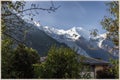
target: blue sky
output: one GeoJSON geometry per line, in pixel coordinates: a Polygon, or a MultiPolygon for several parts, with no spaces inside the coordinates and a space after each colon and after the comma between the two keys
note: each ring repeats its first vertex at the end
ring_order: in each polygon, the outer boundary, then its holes
{"type": "MultiPolygon", "coordinates": [[[[50,26],[60,29],[65,29],[65,30],[69,29],[73,27],[83,27],[85,29],[90,30],[94,28],[98,29],[99,31],[99,33],[104,33],[105,31],[100,24],[100,22],[106,14],[107,15],[108,15],[107,6],[104,4],[107,2],[103,1],[54,1],[54,5],[57,6],[61,5],[61,7],[55,12],[48,13],[47,11],[38,11],[39,13],[39,15],[35,16],[34,19],[36,21],[40,21],[40,23],[44,26],[50,26]]],[[[49,1],[34,1],[30,2],[27,2],[26,8],[29,8],[31,3],[39,4],[39,7],[45,8],[49,8],[51,6],[51,2],[49,1]]]]}

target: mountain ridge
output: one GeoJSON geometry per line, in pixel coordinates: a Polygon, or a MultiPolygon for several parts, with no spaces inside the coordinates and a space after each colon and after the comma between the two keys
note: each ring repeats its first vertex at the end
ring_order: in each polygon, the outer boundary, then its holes
{"type": "Polygon", "coordinates": [[[61,43],[65,43],[68,46],[73,49],[75,49],[75,52],[76,50],[78,54],[83,55],[89,57],[99,58],[100,56],[100,58],[105,60],[108,61],[108,59],[106,58],[112,57],[110,58],[114,58],[118,57],[118,51],[114,50],[114,52],[110,52],[111,49],[115,46],[112,41],[108,40],[106,34],[108,33],[100,34],[99,35],[95,37],[91,37],[89,34],[89,31],[86,30],[81,27],[74,27],[70,29],[66,30],[61,29],[57,29],[53,27],[45,26],[40,25],[41,24],[39,23],[36,24],[35,22],[34,25],[38,27],[39,29],[43,31],[48,35],[54,39],[61,43]],[[87,47],[84,48],[84,47],[80,45],[84,45],[83,43],[81,44],[80,43],[80,41],[85,41],[83,42],[88,44],[86,44],[87,45],[88,45],[87,47]],[[98,53],[99,55],[98,57],[97,54],[96,55],[96,57],[94,54],[90,54],[93,52],[93,53],[98,53]],[[110,48],[106,48],[106,46],[108,47],[110,48]],[[37,25],[39,24],[39,26],[37,26],[37,25]],[[82,37],[83,39],[83,40],[81,39],[82,37]],[[89,50],[88,47],[89,45],[89,49],[90,48],[89,50]],[[103,54],[104,52],[105,54],[105,55],[103,54]],[[106,56],[106,57],[103,56],[107,55],[106,56]],[[96,50],[97,49],[99,50],[96,50]]]}

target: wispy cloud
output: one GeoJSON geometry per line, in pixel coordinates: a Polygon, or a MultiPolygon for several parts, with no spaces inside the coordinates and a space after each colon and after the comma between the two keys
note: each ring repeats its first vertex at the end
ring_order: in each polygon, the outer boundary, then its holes
{"type": "MultiPolygon", "coordinates": [[[[106,8],[103,4],[105,3],[103,2],[98,2],[90,1],[92,2],[82,1],[54,1],[55,6],[60,5],[62,6],[57,10],[58,11],[51,13],[46,12],[48,11],[39,11],[39,16],[38,14],[35,18],[36,21],[40,21],[42,25],[53,26],[57,28],[69,29],[70,28],[74,26],[81,27],[82,25],[85,29],[86,27],[89,28],[93,28],[88,25],[93,25],[94,27],[94,24],[97,29],[99,25],[100,27],[100,24],[98,24],[100,20],[105,13],[105,8],[106,8]]],[[[50,1],[38,1],[33,3],[40,4],[39,5],[40,7],[45,8],[49,8],[51,5],[50,1]]],[[[30,2],[32,3],[34,2],[32,2],[30,2]]]]}

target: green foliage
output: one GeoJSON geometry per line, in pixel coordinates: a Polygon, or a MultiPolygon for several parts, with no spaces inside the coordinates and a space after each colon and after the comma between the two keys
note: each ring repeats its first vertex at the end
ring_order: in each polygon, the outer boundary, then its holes
{"type": "Polygon", "coordinates": [[[46,70],[47,65],[45,68],[45,63],[38,64],[37,62],[37,64],[33,64],[35,76],[34,74],[35,79],[36,78],[48,78],[46,77],[51,76],[49,72],[47,71],[46,70]]]}
{"type": "Polygon", "coordinates": [[[34,74],[32,64],[37,63],[38,63],[38,62],[40,58],[40,57],[36,51],[31,48],[29,48],[25,46],[20,44],[21,45],[17,45],[19,46],[15,49],[11,40],[12,39],[7,38],[3,40],[2,41],[2,67],[1,65],[2,69],[1,67],[2,71],[2,78],[33,78],[34,76],[34,74]]]}
{"type": "Polygon", "coordinates": [[[97,79],[114,79],[116,77],[108,70],[110,69],[105,69],[97,71],[97,79]]]}
{"type": "Polygon", "coordinates": [[[103,20],[102,19],[101,23],[104,29],[108,31],[109,33],[107,35],[108,38],[113,40],[114,44],[116,44],[118,47],[119,41],[119,33],[118,35],[119,31],[119,2],[118,1],[115,1],[111,2],[107,4],[109,7],[109,9],[108,9],[110,13],[112,16],[110,17],[105,16],[103,20]]]}
{"type": "Polygon", "coordinates": [[[40,57],[36,51],[31,48],[29,48],[25,46],[20,44],[16,49],[14,53],[13,61],[13,65],[12,63],[14,69],[12,70],[17,73],[16,74],[14,77],[15,78],[33,78],[34,76],[32,64],[37,63],[40,57]]]}
{"type": "Polygon", "coordinates": [[[16,14],[10,13],[14,10],[18,11],[21,10],[22,4],[24,5],[24,2],[20,1],[22,2],[17,1],[14,3],[10,1],[1,1],[2,5],[1,9],[2,11],[2,15],[1,19],[2,23],[1,27],[2,29],[2,52],[1,52],[2,57],[1,61],[2,59],[2,78],[32,78],[33,74],[32,72],[33,68],[32,69],[32,64],[37,63],[39,59],[39,57],[38,53],[34,50],[30,48],[20,45],[18,45],[19,42],[16,43],[16,38],[13,36],[17,35],[19,32],[17,32],[17,31],[18,27],[18,26],[15,25],[20,25],[22,24],[18,19],[22,20],[16,16],[16,14]],[[15,33],[15,35],[13,34],[9,34],[12,32],[16,32],[18,33],[15,33]],[[19,21],[19,24],[16,22],[12,22],[12,20],[15,21],[19,21]],[[14,18],[10,17],[14,15],[14,18]],[[12,26],[12,27],[10,26],[11,24],[12,26]],[[17,20],[16,18],[17,17],[17,20]],[[16,47],[18,48],[15,48],[16,47]]]}
{"type": "Polygon", "coordinates": [[[104,68],[104,69],[97,72],[97,78],[102,79],[118,79],[119,77],[119,61],[117,60],[110,59],[111,65],[111,66],[104,68]]]}
{"type": "Polygon", "coordinates": [[[4,78],[9,78],[10,77],[12,73],[11,72],[11,68],[13,67],[11,63],[12,63],[11,59],[13,58],[12,52],[13,54],[13,49],[11,44],[14,43],[8,38],[4,39],[6,40],[2,40],[2,44],[1,55],[2,55],[1,60],[1,66],[2,64],[1,69],[1,73],[2,73],[1,77],[4,78]]]}
{"type": "Polygon", "coordinates": [[[58,48],[54,46],[52,46],[48,53],[48,55],[45,62],[43,62],[40,64],[34,64],[33,67],[34,65],[34,70],[37,78],[59,78],[57,79],[62,78],[91,78],[88,76],[86,76],[90,74],[87,74],[83,76],[81,76],[80,71],[81,71],[83,66],[82,64],[78,62],[78,58],[75,52],[72,50],[68,48],[62,47],[58,48]]]}
{"type": "Polygon", "coordinates": [[[110,61],[112,65],[112,66],[109,71],[111,72],[109,73],[111,73],[116,77],[114,78],[119,78],[119,60],[110,59],[110,61]]]}
{"type": "Polygon", "coordinates": [[[77,61],[77,58],[75,54],[76,54],[73,50],[66,48],[60,47],[62,48],[56,48],[54,45],[50,50],[48,54],[48,57],[46,61],[46,64],[49,64],[50,68],[50,72],[52,72],[53,76],[51,77],[58,78],[77,78],[79,75],[79,65],[77,61]],[[56,65],[51,65],[54,64],[56,65]]]}
{"type": "MultiPolygon", "coordinates": [[[[103,26],[103,28],[109,32],[107,35],[108,38],[113,40],[114,43],[117,47],[119,44],[119,2],[117,1],[112,1],[114,2],[110,2],[106,4],[110,7],[108,9],[110,13],[112,16],[110,17],[105,16],[103,20],[102,19],[101,23],[103,26]]],[[[111,59],[110,62],[112,63],[112,67],[105,73],[107,73],[114,76],[113,78],[118,78],[119,74],[119,65],[118,67],[119,63],[118,60],[115,60],[111,59]]]]}
{"type": "MultiPolygon", "coordinates": [[[[31,48],[25,47],[27,46],[22,45],[25,37],[28,30],[31,29],[31,26],[25,26],[26,22],[21,18],[19,17],[24,17],[25,15],[23,13],[24,11],[35,10],[35,8],[31,8],[24,10],[23,9],[25,5],[25,2],[23,1],[2,1],[1,11],[1,15],[2,27],[1,25],[2,31],[2,78],[33,78],[34,76],[32,64],[37,63],[39,62],[39,58],[40,58],[37,52],[31,48]],[[18,13],[19,15],[19,16],[17,15],[18,13]],[[20,45],[17,44],[21,43],[20,44],[20,45]],[[15,48],[16,47],[18,48],[15,48]]],[[[56,10],[57,8],[54,10],[53,8],[52,10],[40,8],[36,7],[36,9],[50,11],[56,10]]],[[[27,14],[34,14],[31,12],[27,14]]]]}
{"type": "MultiPolygon", "coordinates": [[[[108,9],[111,16],[112,17],[106,16],[105,16],[103,20],[102,19],[101,23],[104,29],[108,31],[107,36],[107,37],[113,41],[116,46],[120,45],[119,44],[119,2],[117,1],[113,1],[106,4],[110,7],[108,9]]],[[[119,76],[119,65],[118,67],[119,63],[118,60],[115,60],[111,59],[110,61],[112,65],[113,66],[108,69],[101,72],[100,71],[101,77],[115,78],[118,78],[119,76]],[[105,74],[107,75],[109,76],[105,76],[105,74]]]]}
{"type": "Polygon", "coordinates": [[[98,34],[98,30],[97,29],[94,29],[90,30],[90,35],[94,37],[96,37],[98,34]]]}
{"type": "Polygon", "coordinates": [[[4,10],[5,13],[1,16],[8,16],[12,15],[11,11],[13,11],[13,10],[17,12],[18,13],[20,13],[23,9],[25,5],[26,2],[24,1],[14,1],[16,2],[8,1],[4,1],[0,2],[2,3],[2,12],[4,10]],[[6,5],[6,7],[3,7],[3,5],[6,5]],[[5,8],[6,8],[6,9],[5,10],[5,8]],[[9,10],[10,10],[10,11],[9,12],[9,10]]]}

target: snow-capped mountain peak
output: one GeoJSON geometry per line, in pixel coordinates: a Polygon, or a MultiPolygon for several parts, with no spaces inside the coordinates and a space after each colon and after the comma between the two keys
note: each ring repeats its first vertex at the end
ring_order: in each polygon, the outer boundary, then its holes
{"type": "Polygon", "coordinates": [[[40,26],[41,26],[39,22],[34,21],[34,24],[39,27],[40,26]]]}
{"type": "Polygon", "coordinates": [[[81,27],[74,27],[72,28],[68,30],[67,29],[67,33],[73,34],[71,33],[78,35],[77,38],[75,37],[77,39],[82,36],[83,37],[87,40],[89,41],[90,37],[89,32],[81,27]]]}
{"type": "Polygon", "coordinates": [[[74,27],[67,30],[59,29],[57,29],[53,27],[45,26],[41,26],[40,23],[34,22],[35,24],[39,29],[43,31],[48,35],[56,40],[61,43],[65,43],[67,45],[71,48],[76,50],[78,54],[84,55],[85,56],[89,56],[90,58],[89,52],[86,52],[86,50],[82,49],[84,48],[86,49],[87,48],[89,49],[87,51],[88,51],[92,49],[94,50],[95,49],[96,51],[100,51],[96,53],[99,53],[101,50],[99,49],[102,49],[111,53],[111,54],[115,52],[115,55],[118,54],[118,51],[114,50],[115,51],[111,51],[114,46],[115,45],[111,42],[113,41],[107,40],[107,33],[101,34],[99,34],[99,35],[95,37],[91,37],[89,33],[90,32],[85,29],[81,27],[74,27]],[[87,47],[86,48],[85,47],[85,43],[87,47]],[[81,47],[82,45],[83,47],[81,47]]]}
{"type": "Polygon", "coordinates": [[[56,37],[57,39],[57,35],[65,35],[65,37],[71,39],[71,40],[75,40],[79,39],[79,37],[83,36],[85,38],[88,40],[89,40],[89,33],[81,27],[74,27],[70,29],[66,30],[61,29],[57,29],[53,27],[45,26],[40,26],[42,25],[38,22],[34,21],[34,25],[38,27],[39,29],[44,31],[49,35],[50,35],[55,38],[56,37]]]}

